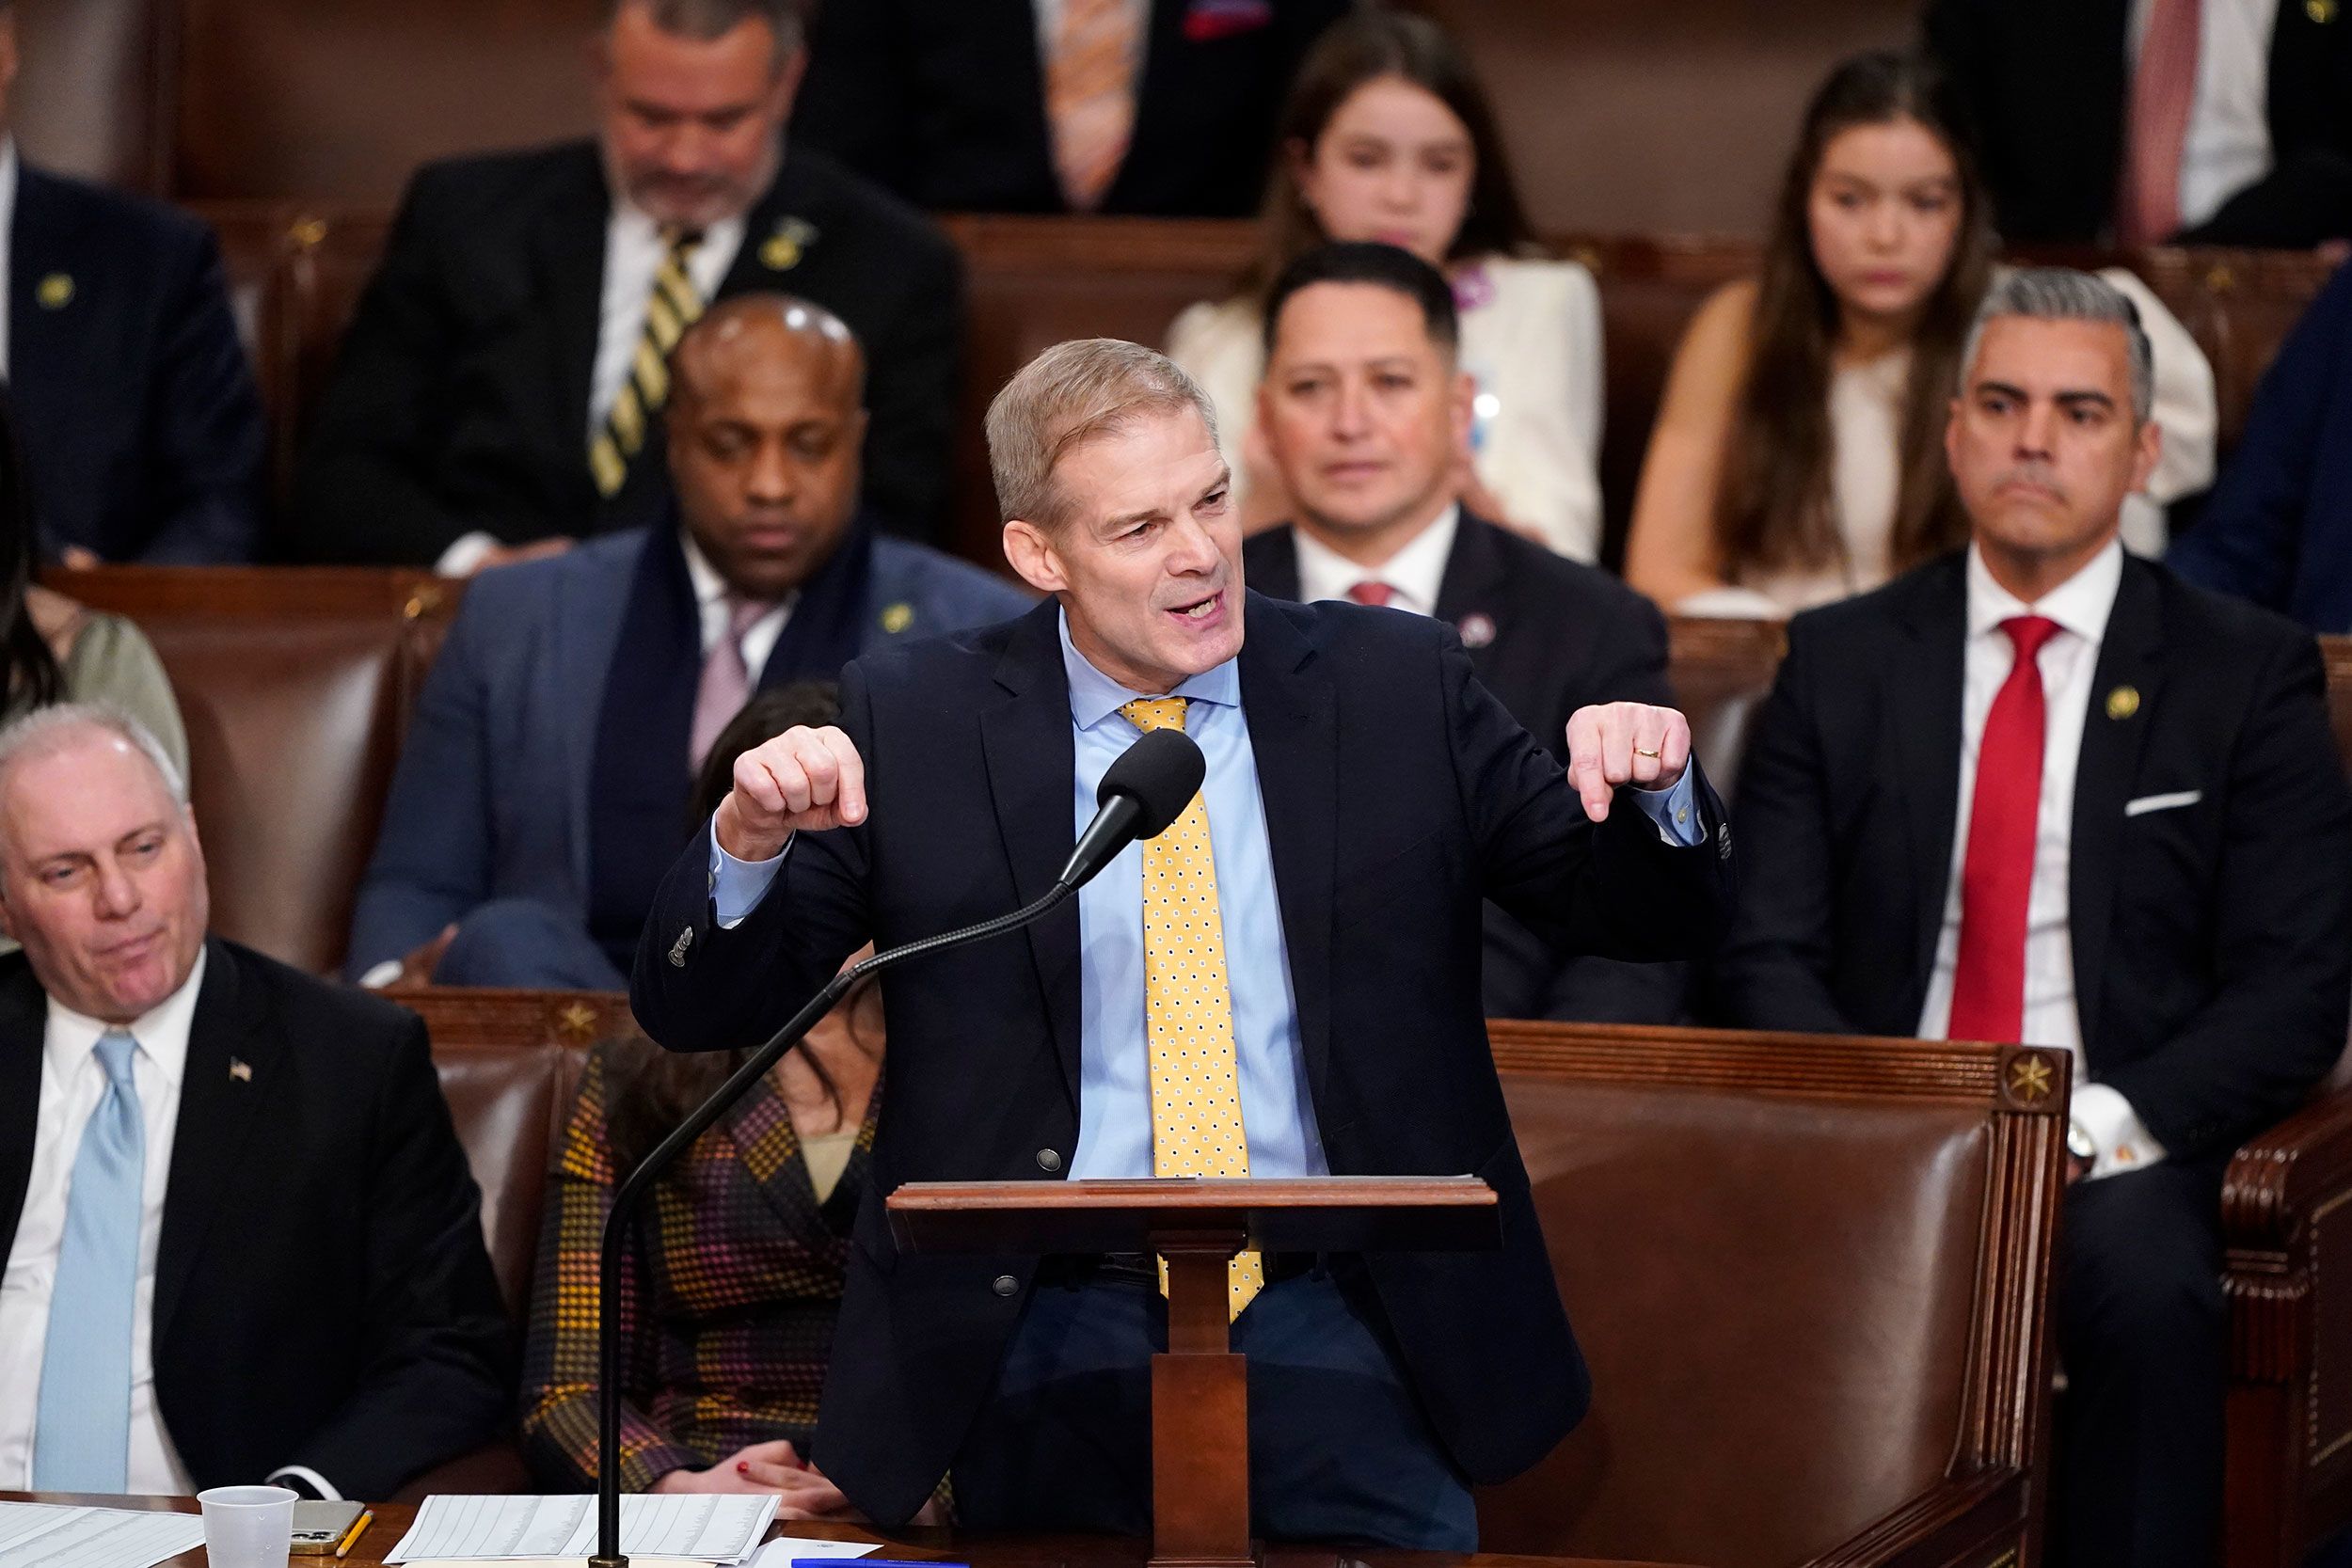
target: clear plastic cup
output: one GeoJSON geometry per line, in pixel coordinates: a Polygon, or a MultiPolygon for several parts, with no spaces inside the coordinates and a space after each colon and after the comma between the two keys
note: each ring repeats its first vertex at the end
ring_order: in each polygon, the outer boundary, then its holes
{"type": "Polygon", "coordinates": [[[298,1495],[289,1488],[262,1485],[215,1487],[199,1494],[209,1568],[288,1568],[294,1506],[298,1495]]]}

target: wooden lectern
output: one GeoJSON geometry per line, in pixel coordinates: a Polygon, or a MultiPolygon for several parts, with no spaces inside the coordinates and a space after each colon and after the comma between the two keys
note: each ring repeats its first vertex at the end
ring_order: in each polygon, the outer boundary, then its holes
{"type": "Polygon", "coordinates": [[[1501,1220],[1494,1191],[1476,1178],[1347,1177],[1295,1180],[1176,1179],[1054,1182],[909,1183],[886,1200],[894,1237],[905,1251],[1035,1254],[1157,1253],[1168,1263],[1168,1348],[1152,1365],[1153,1568],[1246,1568],[1252,1563],[1245,1360],[1230,1350],[1226,1264],[1240,1251],[1327,1253],[1486,1250],[1501,1245],[1501,1220]]]}

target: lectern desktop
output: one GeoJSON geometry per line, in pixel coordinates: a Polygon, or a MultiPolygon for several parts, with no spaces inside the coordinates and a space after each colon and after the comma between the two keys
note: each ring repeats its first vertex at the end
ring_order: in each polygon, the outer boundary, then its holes
{"type": "Polygon", "coordinates": [[[1491,1250],[1502,1244],[1495,1192],[1477,1178],[1343,1177],[1293,1180],[1173,1179],[1094,1181],[906,1184],[886,1200],[894,1238],[905,1251],[1036,1254],[1157,1253],[1168,1269],[1168,1348],[1152,1366],[1153,1568],[1247,1568],[1255,1561],[1250,1541],[1245,1358],[1230,1351],[1226,1262],[1240,1251],[1339,1253],[1491,1250]]]}

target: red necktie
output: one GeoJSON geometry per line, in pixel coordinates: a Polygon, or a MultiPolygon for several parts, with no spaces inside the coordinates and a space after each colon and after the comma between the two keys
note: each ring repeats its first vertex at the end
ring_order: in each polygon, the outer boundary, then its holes
{"type": "Polygon", "coordinates": [[[2013,1043],[2022,1030],[2026,942],[2044,752],[2046,704],[2036,656],[2058,626],[2047,618],[2022,615],[2000,624],[2014,646],[2013,667],[1988,712],[1979,748],[1963,877],[1961,928],[1947,1038],[2013,1043]]]}
{"type": "Polygon", "coordinates": [[[1367,579],[1356,583],[1347,590],[1347,596],[1359,604],[1374,607],[1386,607],[1391,603],[1395,591],[1389,585],[1375,579],[1367,579]]]}

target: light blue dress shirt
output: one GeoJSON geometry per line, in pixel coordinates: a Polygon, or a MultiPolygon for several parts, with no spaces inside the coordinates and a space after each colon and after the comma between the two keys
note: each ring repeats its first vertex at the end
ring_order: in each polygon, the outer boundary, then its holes
{"type": "MultiPolygon", "coordinates": [[[[1257,1179],[1328,1175],[1309,1091],[1263,800],[1234,659],[1183,682],[1172,694],[1188,699],[1185,727],[1206,760],[1205,794],[1227,962],[1241,1101],[1251,1175],[1257,1179]]],[[[1142,915],[1142,845],[1122,849],[1079,894],[1081,987],[1080,1134],[1068,1172],[1072,1179],[1143,1178],[1152,1175],[1142,915]]],[[[1072,642],[1065,613],[1059,632],[1070,697],[1075,760],[1073,781],[1073,832],[1082,832],[1097,810],[1096,792],[1104,771],[1141,734],[1118,709],[1139,696],[1095,669],[1072,642]]],[[[738,924],[764,896],[785,857],[745,863],[721,850],[712,836],[713,911],[723,928],[738,924]]],[[[1693,816],[1692,771],[1668,790],[1629,792],[1667,842],[1691,847],[1704,836],[1693,816]]]]}

